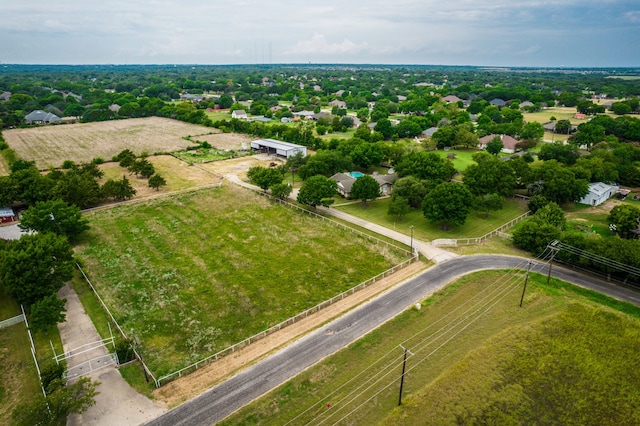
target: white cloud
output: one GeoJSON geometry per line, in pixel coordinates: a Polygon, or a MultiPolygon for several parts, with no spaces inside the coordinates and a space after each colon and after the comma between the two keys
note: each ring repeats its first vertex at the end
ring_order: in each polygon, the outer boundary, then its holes
{"type": "Polygon", "coordinates": [[[284,51],[284,55],[299,55],[318,54],[327,56],[332,55],[358,54],[366,51],[369,49],[369,45],[365,41],[358,44],[346,38],[341,42],[338,43],[334,42],[328,42],[323,34],[316,33],[308,40],[300,40],[290,49],[284,51]]]}
{"type": "Polygon", "coordinates": [[[635,10],[637,11],[629,11],[624,14],[625,19],[630,22],[635,23],[640,23],[640,10],[635,10]]]}

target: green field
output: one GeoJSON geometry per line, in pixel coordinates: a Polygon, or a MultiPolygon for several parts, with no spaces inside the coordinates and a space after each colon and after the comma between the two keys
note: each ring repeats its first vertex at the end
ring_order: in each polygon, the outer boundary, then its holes
{"type": "Polygon", "coordinates": [[[548,286],[544,275],[531,274],[522,308],[518,307],[524,280],[524,272],[491,271],[469,275],[424,301],[422,310],[410,309],[355,343],[311,368],[223,421],[223,425],[343,424],[358,425],[381,424],[432,425],[489,424],[497,425],[550,424],[602,425],[636,424],[640,423],[640,373],[637,368],[637,354],[640,349],[640,308],[552,279],[548,286]],[[403,353],[400,344],[410,350],[404,384],[402,407],[398,408],[398,395],[403,353]],[[483,304],[491,309],[479,309],[483,304]]]}
{"type": "Polygon", "coordinates": [[[483,213],[472,211],[464,225],[454,227],[447,231],[443,231],[438,225],[434,225],[424,218],[422,210],[413,210],[400,221],[387,214],[390,197],[369,202],[366,207],[359,203],[335,207],[340,210],[405,234],[410,236],[412,224],[414,228],[414,236],[418,239],[426,241],[442,238],[456,239],[481,237],[526,212],[527,207],[525,202],[514,199],[509,199],[502,210],[491,212],[487,219],[483,213]]]}
{"type": "Polygon", "coordinates": [[[142,204],[118,207],[88,214],[91,229],[77,251],[86,271],[124,329],[133,329],[141,341],[145,360],[157,375],[166,374],[245,339],[354,286],[404,260],[406,253],[376,245],[371,241],[280,205],[274,205],[253,192],[231,186],[218,189],[200,190],[142,204]]]}
{"type": "Polygon", "coordinates": [[[455,158],[451,160],[453,165],[458,172],[463,172],[469,165],[476,164],[472,157],[472,156],[481,151],[475,150],[451,150],[447,151],[441,150],[433,151],[443,159],[447,159],[449,154],[454,154],[455,158]]]}

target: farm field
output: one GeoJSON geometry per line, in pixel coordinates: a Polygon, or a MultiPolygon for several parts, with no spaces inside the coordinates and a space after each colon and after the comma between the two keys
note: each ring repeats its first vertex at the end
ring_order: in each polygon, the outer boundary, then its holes
{"type": "Polygon", "coordinates": [[[334,227],[280,205],[274,205],[255,193],[230,185],[219,188],[205,189],[154,200],[141,204],[121,206],[87,214],[92,229],[76,251],[86,271],[124,329],[133,329],[140,340],[145,360],[157,376],[166,374],[251,336],[354,286],[404,260],[405,252],[376,245],[368,239],[334,227]]]}
{"type": "Polygon", "coordinates": [[[158,152],[169,152],[187,147],[193,144],[182,137],[211,133],[211,129],[165,118],[151,117],[101,122],[60,125],[8,130],[3,132],[3,136],[11,148],[15,150],[19,158],[26,160],[34,160],[40,169],[60,166],[63,161],[87,162],[98,156],[107,160],[124,149],[130,149],[137,154],[144,152],[151,154],[158,152]]]}
{"type": "Polygon", "coordinates": [[[466,276],[423,301],[421,310],[410,309],[353,344],[304,372],[226,419],[221,425],[347,424],[358,425],[436,424],[441,425],[474,424],[637,424],[640,420],[640,410],[635,402],[640,399],[639,377],[634,356],[640,348],[640,308],[552,279],[548,286],[544,275],[531,273],[522,309],[518,307],[524,279],[524,271],[490,271],[466,276]],[[401,344],[411,351],[407,359],[402,406],[397,405],[403,354],[401,344]],[[490,299],[492,304],[482,315],[471,312],[490,299]],[[482,300],[494,291],[496,297],[482,300]]]}
{"type": "Polygon", "coordinates": [[[399,221],[394,217],[387,214],[390,198],[383,198],[374,201],[368,202],[366,207],[359,203],[338,206],[334,208],[405,234],[410,235],[411,231],[410,226],[414,226],[414,236],[418,239],[426,241],[442,238],[456,239],[481,237],[526,212],[527,208],[526,202],[516,199],[507,199],[505,206],[502,210],[491,212],[487,219],[483,212],[471,211],[464,225],[454,227],[445,232],[437,225],[432,224],[424,218],[422,210],[412,210],[399,221]]]}

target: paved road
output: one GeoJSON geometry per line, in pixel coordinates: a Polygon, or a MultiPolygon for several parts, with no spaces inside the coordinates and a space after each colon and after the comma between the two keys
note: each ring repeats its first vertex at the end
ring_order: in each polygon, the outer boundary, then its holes
{"type": "MultiPolygon", "coordinates": [[[[525,269],[528,261],[522,258],[506,256],[479,255],[475,256],[460,256],[438,264],[416,277],[407,281],[342,317],[335,320],[279,352],[147,424],[150,425],[209,425],[223,419],[233,412],[293,377],[307,368],[358,339],[456,278],[475,271],[487,269],[507,269],[518,267],[525,269]]],[[[640,294],[627,289],[605,284],[594,278],[584,276],[573,271],[554,266],[551,275],[585,287],[592,288],[620,299],[628,300],[640,306],[640,294]]],[[[538,263],[533,265],[531,270],[546,273],[545,264],[538,263]]]]}

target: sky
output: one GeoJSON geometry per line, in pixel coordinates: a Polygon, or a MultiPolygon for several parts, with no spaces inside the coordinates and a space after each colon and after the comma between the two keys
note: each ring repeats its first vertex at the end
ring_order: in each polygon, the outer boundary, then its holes
{"type": "Polygon", "coordinates": [[[27,64],[263,64],[296,63],[405,64],[548,67],[640,67],[640,2],[636,0],[336,0],[305,1],[295,0],[54,0],[0,0],[0,63],[27,64]]]}

